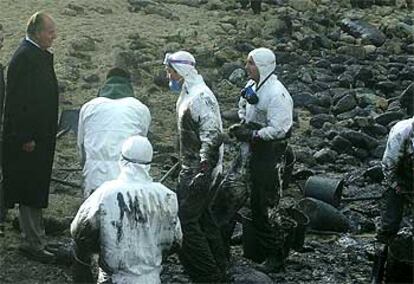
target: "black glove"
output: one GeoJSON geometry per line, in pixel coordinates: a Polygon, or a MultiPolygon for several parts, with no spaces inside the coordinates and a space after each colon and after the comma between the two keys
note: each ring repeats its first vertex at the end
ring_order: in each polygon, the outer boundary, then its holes
{"type": "Polygon", "coordinates": [[[255,130],[260,130],[262,127],[262,125],[258,123],[254,122],[249,122],[245,124],[248,129],[255,130]]]}
{"type": "Polygon", "coordinates": [[[91,269],[91,256],[81,251],[78,247],[74,241],[72,244],[72,255],[73,259],[72,266],[72,279],[73,283],[92,283],[96,282],[93,276],[91,269]]]}
{"type": "Polygon", "coordinates": [[[202,161],[200,164],[199,172],[195,175],[191,182],[189,186],[195,189],[199,189],[207,186],[208,184],[209,186],[211,171],[208,161],[202,161]]]}
{"type": "Polygon", "coordinates": [[[243,142],[250,142],[253,136],[253,132],[254,130],[249,128],[247,125],[248,124],[235,124],[231,126],[230,125],[229,132],[230,136],[232,136],[236,137],[237,140],[243,142]]]}

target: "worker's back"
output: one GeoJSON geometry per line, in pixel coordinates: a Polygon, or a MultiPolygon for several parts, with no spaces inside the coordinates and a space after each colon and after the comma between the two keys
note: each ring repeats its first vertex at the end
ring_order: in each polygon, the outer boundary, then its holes
{"type": "Polygon", "coordinates": [[[105,274],[111,275],[112,281],[116,283],[160,283],[159,275],[161,270],[162,251],[169,249],[173,242],[181,240],[181,233],[179,221],[177,216],[178,206],[175,193],[159,183],[154,183],[144,170],[131,163],[125,168],[123,167],[120,177],[116,180],[108,182],[99,188],[100,197],[100,232],[99,236],[100,246],[101,269],[107,270],[105,274]]]}
{"type": "Polygon", "coordinates": [[[151,119],[149,110],[146,106],[133,97],[129,97],[117,99],[112,99],[104,97],[98,97],[85,104],[81,109],[78,136],[78,145],[83,147],[85,152],[85,163],[83,171],[85,178],[84,185],[85,197],[89,196],[92,192],[104,182],[116,178],[119,173],[119,168],[118,163],[123,142],[129,137],[133,135],[138,135],[147,136],[148,131],[151,119]]]}

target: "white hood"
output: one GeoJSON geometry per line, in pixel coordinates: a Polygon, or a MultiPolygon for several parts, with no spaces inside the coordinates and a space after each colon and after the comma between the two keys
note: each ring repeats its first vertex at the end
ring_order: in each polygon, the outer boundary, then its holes
{"type": "Polygon", "coordinates": [[[172,54],[167,54],[164,63],[172,67],[180,76],[184,78],[184,87],[190,88],[194,85],[199,83],[201,77],[195,67],[196,61],[193,55],[186,51],[179,51],[172,54]]]}
{"type": "Polygon", "coordinates": [[[259,85],[272,73],[273,73],[276,67],[276,57],[273,52],[269,49],[265,48],[257,48],[250,52],[248,56],[252,58],[256,65],[258,69],[260,77],[259,85]]]}

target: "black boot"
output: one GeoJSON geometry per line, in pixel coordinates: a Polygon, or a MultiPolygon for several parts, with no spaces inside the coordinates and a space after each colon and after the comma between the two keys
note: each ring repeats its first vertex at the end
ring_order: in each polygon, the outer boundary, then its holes
{"type": "Polygon", "coordinates": [[[283,271],[284,271],[284,261],[283,257],[270,256],[272,257],[268,257],[262,264],[259,264],[256,266],[257,270],[261,271],[267,274],[268,273],[277,273],[283,271]]]}
{"type": "Polygon", "coordinates": [[[242,8],[242,9],[246,9],[248,5],[249,1],[250,0],[239,0],[240,4],[242,8]]]}
{"type": "Polygon", "coordinates": [[[255,15],[256,14],[260,14],[261,10],[261,4],[262,0],[251,0],[251,7],[255,15]]]}

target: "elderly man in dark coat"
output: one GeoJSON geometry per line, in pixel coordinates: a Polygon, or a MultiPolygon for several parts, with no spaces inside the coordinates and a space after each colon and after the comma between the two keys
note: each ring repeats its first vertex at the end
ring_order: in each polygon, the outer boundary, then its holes
{"type": "Polygon", "coordinates": [[[14,54],[8,66],[6,90],[4,125],[3,162],[3,168],[5,199],[6,204],[9,208],[13,208],[15,204],[19,204],[19,221],[23,238],[21,249],[28,256],[41,261],[47,261],[53,259],[53,254],[45,249],[44,230],[42,218],[42,209],[48,206],[49,187],[54,153],[58,114],[58,87],[53,65],[53,54],[49,51],[56,36],[56,30],[54,20],[47,13],[37,12],[29,20],[27,26],[27,35],[14,54]]]}

